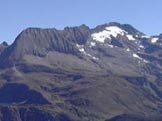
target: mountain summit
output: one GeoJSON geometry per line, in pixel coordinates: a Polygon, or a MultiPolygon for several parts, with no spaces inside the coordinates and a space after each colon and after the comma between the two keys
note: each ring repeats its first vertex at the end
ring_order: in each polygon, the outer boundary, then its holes
{"type": "Polygon", "coordinates": [[[83,25],[76,27],[67,27],[62,30],[58,30],[54,28],[50,29],[32,28],[27,28],[18,35],[13,43],[9,46],[3,42],[0,47],[0,111],[2,116],[0,119],[5,121],[9,120],[18,121],[30,120],[49,121],[109,121],[120,121],[121,118],[123,121],[136,120],[161,121],[162,105],[162,39],[161,35],[157,36],[148,36],[128,24],[122,24],[114,22],[110,22],[93,28],[83,25]]]}

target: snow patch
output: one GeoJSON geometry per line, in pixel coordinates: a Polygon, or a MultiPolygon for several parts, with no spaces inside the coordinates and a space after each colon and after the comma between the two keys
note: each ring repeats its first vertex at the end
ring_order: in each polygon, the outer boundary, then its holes
{"type": "Polygon", "coordinates": [[[85,50],[83,45],[76,44],[77,47],[80,52],[85,53],[85,50]]]}
{"type": "Polygon", "coordinates": [[[148,39],[150,38],[150,36],[144,35],[140,37],[148,39]]]}
{"type": "Polygon", "coordinates": [[[93,39],[94,40],[98,42],[104,43],[106,39],[111,39],[111,37],[109,31],[104,30],[104,31],[97,33],[92,34],[91,36],[93,39]]]}
{"type": "Polygon", "coordinates": [[[114,46],[110,44],[105,44],[105,46],[107,46],[111,48],[114,48],[114,46]]]}
{"type": "Polygon", "coordinates": [[[143,62],[148,63],[150,63],[148,61],[140,57],[136,54],[134,52],[133,57],[143,61],[143,62]]]}
{"type": "Polygon", "coordinates": [[[102,43],[104,43],[106,39],[111,39],[112,35],[113,37],[117,37],[119,35],[124,36],[125,32],[126,34],[127,32],[116,26],[108,26],[110,27],[106,27],[105,30],[102,31],[97,33],[94,33],[91,35],[92,39],[102,43]]]}
{"type": "Polygon", "coordinates": [[[94,60],[98,60],[100,59],[96,57],[89,54],[86,55],[90,57],[94,60]]]}
{"type": "Polygon", "coordinates": [[[128,48],[125,50],[128,52],[131,50],[128,48]]]}
{"type": "Polygon", "coordinates": [[[76,47],[79,48],[83,48],[85,46],[83,45],[76,44],[76,47]]]}
{"type": "Polygon", "coordinates": [[[95,60],[99,60],[100,59],[96,57],[91,55],[91,54],[84,52],[85,55],[95,60]]]}
{"type": "Polygon", "coordinates": [[[144,46],[143,45],[139,45],[140,48],[144,48],[144,46]]]}
{"type": "Polygon", "coordinates": [[[136,40],[133,36],[134,35],[126,35],[128,39],[133,41],[136,40]]]}
{"type": "Polygon", "coordinates": [[[134,53],[133,56],[134,57],[140,59],[141,59],[138,55],[134,53]]]}
{"type": "Polygon", "coordinates": [[[111,39],[112,37],[116,37],[115,38],[119,35],[124,36],[126,33],[127,35],[126,36],[129,40],[133,41],[136,40],[133,36],[133,35],[128,34],[129,33],[124,30],[116,26],[108,26],[110,27],[106,27],[103,31],[96,33],[94,33],[91,35],[92,39],[98,42],[104,43],[106,39],[111,39]]]}
{"type": "Polygon", "coordinates": [[[138,36],[140,35],[135,35],[136,38],[140,37],[138,36]]]}
{"type": "Polygon", "coordinates": [[[90,42],[90,47],[96,46],[96,43],[94,42],[90,42]]]}
{"type": "Polygon", "coordinates": [[[86,52],[83,45],[80,45],[76,44],[76,46],[77,46],[79,51],[85,55],[89,57],[90,57],[95,60],[99,60],[99,58],[95,57],[90,54],[86,52]]]}
{"type": "Polygon", "coordinates": [[[160,39],[157,37],[155,37],[151,39],[151,43],[155,43],[160,39]]]}
{"type": "Polygon", "coordinates": [[[108,30],[112,36],[117,37],[118,34],[124,36],[124,34],[127,32],[125,31],[120,28],[116,26],[109,26],[111,27],[106,27],[106,30],[108,30]]]}
{"type": "Polygon", "coordinates": [[[84,53],[85,52],[84,48],[80,48],[79,51],[84,53]]]}

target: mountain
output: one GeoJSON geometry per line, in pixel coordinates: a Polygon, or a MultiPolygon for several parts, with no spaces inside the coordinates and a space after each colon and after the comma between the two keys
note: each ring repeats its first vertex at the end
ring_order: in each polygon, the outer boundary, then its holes
{"type": "Polygon", "coordinates": [[[110,22],[93,28],[83,25],[76,27],[67,27],[62,30],[58,30],[54,28],[49,29],[35,28],[27,28],[19,34],[11,45],[7,46],[1,51],[0,58],[0,119],[4,121],[56,121],[118,121],[122,120],[126,121],[133,120],[142,121],[147,120],[151,121],[162,120],[161,116],[162,112],[162,35],[148,36],[128,24],[122,24],[114,22],[110,22]]]}

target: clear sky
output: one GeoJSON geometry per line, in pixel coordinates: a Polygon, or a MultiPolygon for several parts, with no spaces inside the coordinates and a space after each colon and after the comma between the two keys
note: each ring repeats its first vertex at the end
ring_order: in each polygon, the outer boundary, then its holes
{"type": "Polygon", "coordinates": [[[162,0],[0,0],[0,42],[5,41],[10,43],[14,41],[15,37],[24,29],[28,27],[33,27],[52,28],[54,27],[60,29],[64,28],[66,26],[77,26],[83,24],[85,24],[91,27],[95,27],[96,25],[110,22],[114,21],[122,23],[127,23],[132,25],[141,31],[149,35],[154,35],[162,33],[162,0]]]}

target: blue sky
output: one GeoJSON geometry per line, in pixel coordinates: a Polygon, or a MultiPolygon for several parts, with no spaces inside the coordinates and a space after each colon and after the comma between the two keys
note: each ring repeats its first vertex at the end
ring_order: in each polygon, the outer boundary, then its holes
{"type": "Polygon", "coordinates": [[[66,26],[77,26],[83,24],[85,24],[91,27],[95,27],[96,25],[110,22],[114,21],[122,23],[127,23],[132,25],[141,31],[149,35],[154,35],[162,33],[162,13],[161,15],[162,9],[162,0],[1,0],[0,3],[0,42],[5,41],[10,43],[14,41],[15,37],[24,29],[28,27],[54,28],[53,27],[60,29],[64,28],[66,26]]]}

